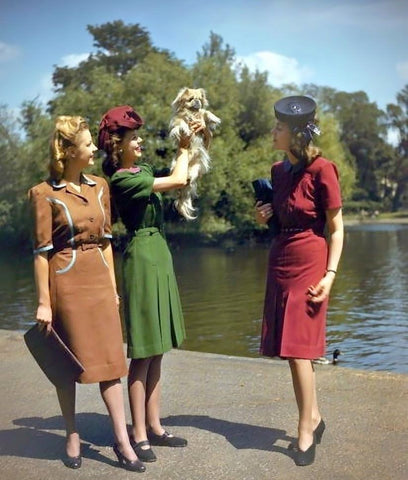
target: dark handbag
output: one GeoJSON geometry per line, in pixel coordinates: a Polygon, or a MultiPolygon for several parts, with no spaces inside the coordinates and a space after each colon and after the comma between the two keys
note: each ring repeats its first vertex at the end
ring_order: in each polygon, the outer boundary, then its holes
{"type": "Polygon", "coordinates": [[[268,179],[264,178],[253,180],[252,184],[255,194],[256,201],[260,201],[263,203],[271,203],[272,201],[273,191],[271,183],[268,179]]]}
{"type": "Polygon", "coordinates": [[[30,352],[35,360],[47,377],[56,387],[60,387],[72,382],[76,381],[80,374],[85,370],[83,366],[77,358],[67,346],[52,327],[49,332],[45,327],[40,329],[39,325],[35,323],[24,335],[25,342],[30,352]]]}
{"type": "MultiPolygon", "coordinates": [[[[255,198],[257,202],[260,201],[264,204],[267,203],[272,203],[273,199],[273,188],[271,183],[269,179],[263,178],[252,181],[252,185],[255,193],[255,198]]],[[[267,224],[268,225],[271,236],[275,236],[279,234],[280,228],[277,216],[273,215],[269,220],[267,224]]]]}

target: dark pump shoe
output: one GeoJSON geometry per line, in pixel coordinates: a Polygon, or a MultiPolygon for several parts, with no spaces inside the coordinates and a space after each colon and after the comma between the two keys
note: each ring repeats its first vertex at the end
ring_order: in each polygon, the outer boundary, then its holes
{"type": "Polygon", "coordinates": [[[80,455],[75,457],[71,457],[69,456],[65,457],[63,461],[65,466],[68,468],[74,469],[78,469],[81,467],[82,463],[82,458],[80,455]]]}
{"type": "Polygon", "coordinates": [[[139,459],[132,461],[125,457],[120,451],[117,444],[114,444],[113,449],[118,459],[119,465],[125,469],[130,471],[141,472],[145,472],[146,468],[142,462],[139,459]]]}
{"type": "Polygon", "coordinates": [[[316,445],[316,439],[314,438],[312,445],[305,451],[300,450],[299,446],[297,448],[294,459],[297,466],[307,466],[313,464],[315,459],[316,445]]]}
{"type": "Polygon", "coordinates": [[[147,440],[139,442],[136,442],[133,437],[130,437],[129,439],[132,447],[139,459],[143,462],[155,462],[157,459],[156,455],[150,447],[150,442],[147,440]],[[141,448],[144,446],[149,446],[148,450],[141,448]]]}
{"type": "Polygon", "coordinates": [[[152,432],[148,432],[148,436],[152,445],[160,446],[175,447],[185,447],[188,443],[186,439],[179,437],[174,436],[166,431],[162,435],[158,435],[152,432]]]}
{"type": "Polygon", "coordinates": [[[321,419],[319,423],[313,433],[314,433],[315,440],[316,444],[320,444],[321,442],[322,436],[324,432],[326,427],[325,423],[323,419],[321,419]]]}

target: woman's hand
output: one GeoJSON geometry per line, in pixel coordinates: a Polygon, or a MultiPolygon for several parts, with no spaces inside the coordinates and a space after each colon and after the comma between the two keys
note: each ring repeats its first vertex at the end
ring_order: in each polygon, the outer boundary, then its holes
{"type": "Polygon", "coordinates": [[[256,204],[255,220],[256,218],[257,223],[262,224],[267,224],[267,223],[270,219],[272,217],[273,213],[272,205],[269,203],[263,204],[262,202],[258,201],[256,204]]]}
{"type": "Polygon", "coordinates": [[[50,306],[45,306],[41,304],[39,305],[38,306],[36,316],[36,320],[39,325],[41,329],[45,328],[50,331],[52,319],[52,311],[50,306]]]}
{"type": "Polygon", "coordinates": [[[203,122],[199,121],[193,121],[189,124],[190,132],[192,132],[188,135],[184,135],[180,137],[179,146],[180,149],[185,149],[189,148],[191,141],[192,137],[196,134],[204,130],[205,129],[205,125],[203,122]]]}
{"type": "Polygon", "coordinates": [[[320,303],[324,301],[328,297],[334,281],[335,275],[333,272],[327,272],[323,278],[319,282],[316,286],[310,286],[308,290],[308,294],[309,300],[313,303],[320,303]]]}

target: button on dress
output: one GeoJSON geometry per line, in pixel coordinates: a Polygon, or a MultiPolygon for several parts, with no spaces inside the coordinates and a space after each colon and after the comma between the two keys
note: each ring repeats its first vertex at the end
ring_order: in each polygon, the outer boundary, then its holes
{"type": "Polygon", "coordinates": [[[175,347],[179,347],[185,338],[185,326],[171,254],[164,236],[162,194],[153,191],[154,171],[150,165],[141,164],[136,167],[118,170],[111,176],[111,191],[117,208],[129,235],[129,240],[123,256],[124,300],[125,321],[127,332],[128,358],[145,358],[161,354],[175,347]]]}
{"type": "Polygon", "coordinates": [[[280,233],[273,238],[269,254],[266,291],[265,298],[260,351],[262,355],[271,357],[315,359],[325,354],[326,343],[326,318],[328,299],[317,305],[309,301],[307,293],[309,287],[316,284],[324,275],[327,264],[328,246],[325,235],[326,210],[340,208],[342,204],[337,168],[333,163],[322,157],[318,157],[309,165],[296,172],[287,159],[272,166],[273,209],[280,225],[280,233]]]}
{"type": "Polygon", "coordinates": [[[81,177],[81,193],[78,192],[68,184],[46,181],[34,187],[28,192],[33,214],[34,226],[34,254],[48,251],[49,269],[49,278],[53,326],[84,366],[85,370],[77,380],[81,383],[91,383],[112,380],[126,375],[127,371],[120,320],[109,269],[100,247],[103,240],[111,237],[109,189],[105,179],[90,175],[81,177]]]}

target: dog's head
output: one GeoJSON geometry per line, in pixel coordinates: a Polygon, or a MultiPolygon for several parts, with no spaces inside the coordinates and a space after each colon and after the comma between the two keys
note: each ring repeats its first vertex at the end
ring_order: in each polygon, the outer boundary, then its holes
{"type": "Polygon", "coordinates": [[[205,90],[201,88],[195,89],[184,87],[179,92],[172,104],[173,109],[176,113],[186,109],[193,111],[197,111],[202,108],[206,108],[208,105],[208,103],[205,90]]]}

